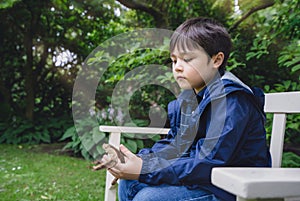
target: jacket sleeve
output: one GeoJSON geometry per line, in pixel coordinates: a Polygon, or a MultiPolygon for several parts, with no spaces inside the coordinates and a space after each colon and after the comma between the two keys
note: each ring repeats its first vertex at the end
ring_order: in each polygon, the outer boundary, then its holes
{"type": "Polygon", "coordinates": [[[140,150],[138,154],[140,156],[146,154],[154,153],[164,148],[168,145],[174,141],[174,137],[176,136],[179,125],[180,117],[180,108],[179,104],[177,100],[173,100],[175,101],[171,101],[168,105],[168,119],[170,123],[170,130],[166,137],[167,138],[162,139],[158,141],[150,148],[145,148],[140,150]]]}
{"type": "MultiPolygon", "coordinates": [[[[198,185],[202,183],[210,183],[211,168],[219,166],[232,166],[235,156],[239,154],[239,152],[246,141],[246,134],[249,129],[249,124],[254,108],[250,100],[241,94],[233,93],[227,97],[213,102],[210,106],[208,111],[204,111],[209,113],[206,128],[206,134],[205,138],[200,138],[195,144],[195,154],[189,157],[173,158],[160,157],[162,156],[158,153],[154,153],[142,155],[143,163],[142,171],[139,178],[139,181],[154,185],[165,183],[173,185],[198,185]]],[[[254,122],[251,127],[260,127],[256,129],[259,132],[263,131],[263,122],[259,120],[261,117],[256,118],[260,123],[254,122]]],[[[176,152],[176,146],[170,146],[164,150],[168,152],[176,152]]]]}

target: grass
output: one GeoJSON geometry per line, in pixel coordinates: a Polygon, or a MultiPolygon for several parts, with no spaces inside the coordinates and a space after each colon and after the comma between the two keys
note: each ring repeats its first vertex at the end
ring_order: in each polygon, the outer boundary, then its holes
{"type": "Polygon", "coordinates": [[[104,196],[105,176],[105,171],[92,172],[88,167],[91,163],[82,159],[59,154],[56,152],[45,151],[43,145],[34,146],[6,145],[0,144],[0,201],[11,201],[15,200],[20,201],[55,200],[64,201],[72,201],[103,200],[104,196]]]}

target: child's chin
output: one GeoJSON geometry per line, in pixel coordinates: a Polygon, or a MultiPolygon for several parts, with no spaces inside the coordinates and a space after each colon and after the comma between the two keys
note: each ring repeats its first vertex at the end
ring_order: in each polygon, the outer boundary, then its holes
{"type": "Polygon", "coordinates": [[[183,85],[179,85],[181,89],[185,90],[192,89],[192,87],[191,86],[183,85]]]}

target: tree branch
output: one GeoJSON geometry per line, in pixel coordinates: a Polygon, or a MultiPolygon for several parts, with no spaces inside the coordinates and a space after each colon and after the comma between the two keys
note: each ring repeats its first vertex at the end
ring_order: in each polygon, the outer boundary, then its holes
{"type": "Polygon", "coordinates": [[[139,10],[145,12],[149,14],[154,18],[156,26],[160,28],[167,27],[168,23],[167,19],[163,12],[161,10],[157,9],[149,4],[146,4],[140,1],[130,0],[116,0],[125,6],[132,9],[139,10]]]}
{"type": "Polygon", "coordinates": [[[246,19],[251,15],[256,12],[263,9],[273,6],[275,4],[274,0],[272,0],[270,1],[265,3],[265,4],[257,6],[252,8],[244,15],[229,28],[229,32],[230,32],[235,29],[246,19]]]}

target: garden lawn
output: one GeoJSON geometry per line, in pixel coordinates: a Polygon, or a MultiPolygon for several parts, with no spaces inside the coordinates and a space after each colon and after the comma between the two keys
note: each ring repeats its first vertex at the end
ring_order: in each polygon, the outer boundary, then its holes
{"type": "Polygon", "coordinates": [[[0,144],[0,201],[35,201],[48,200],[71,201],[80,201],[95,200],[99,201],[103,200],[105,184],[105,171],[99,171],[95,172],[88,168],[91,163],[82,159],[56,153],[47,153],[40,148],[41,145],[37,146],[21,145],[6,145],[0,144]]]}

